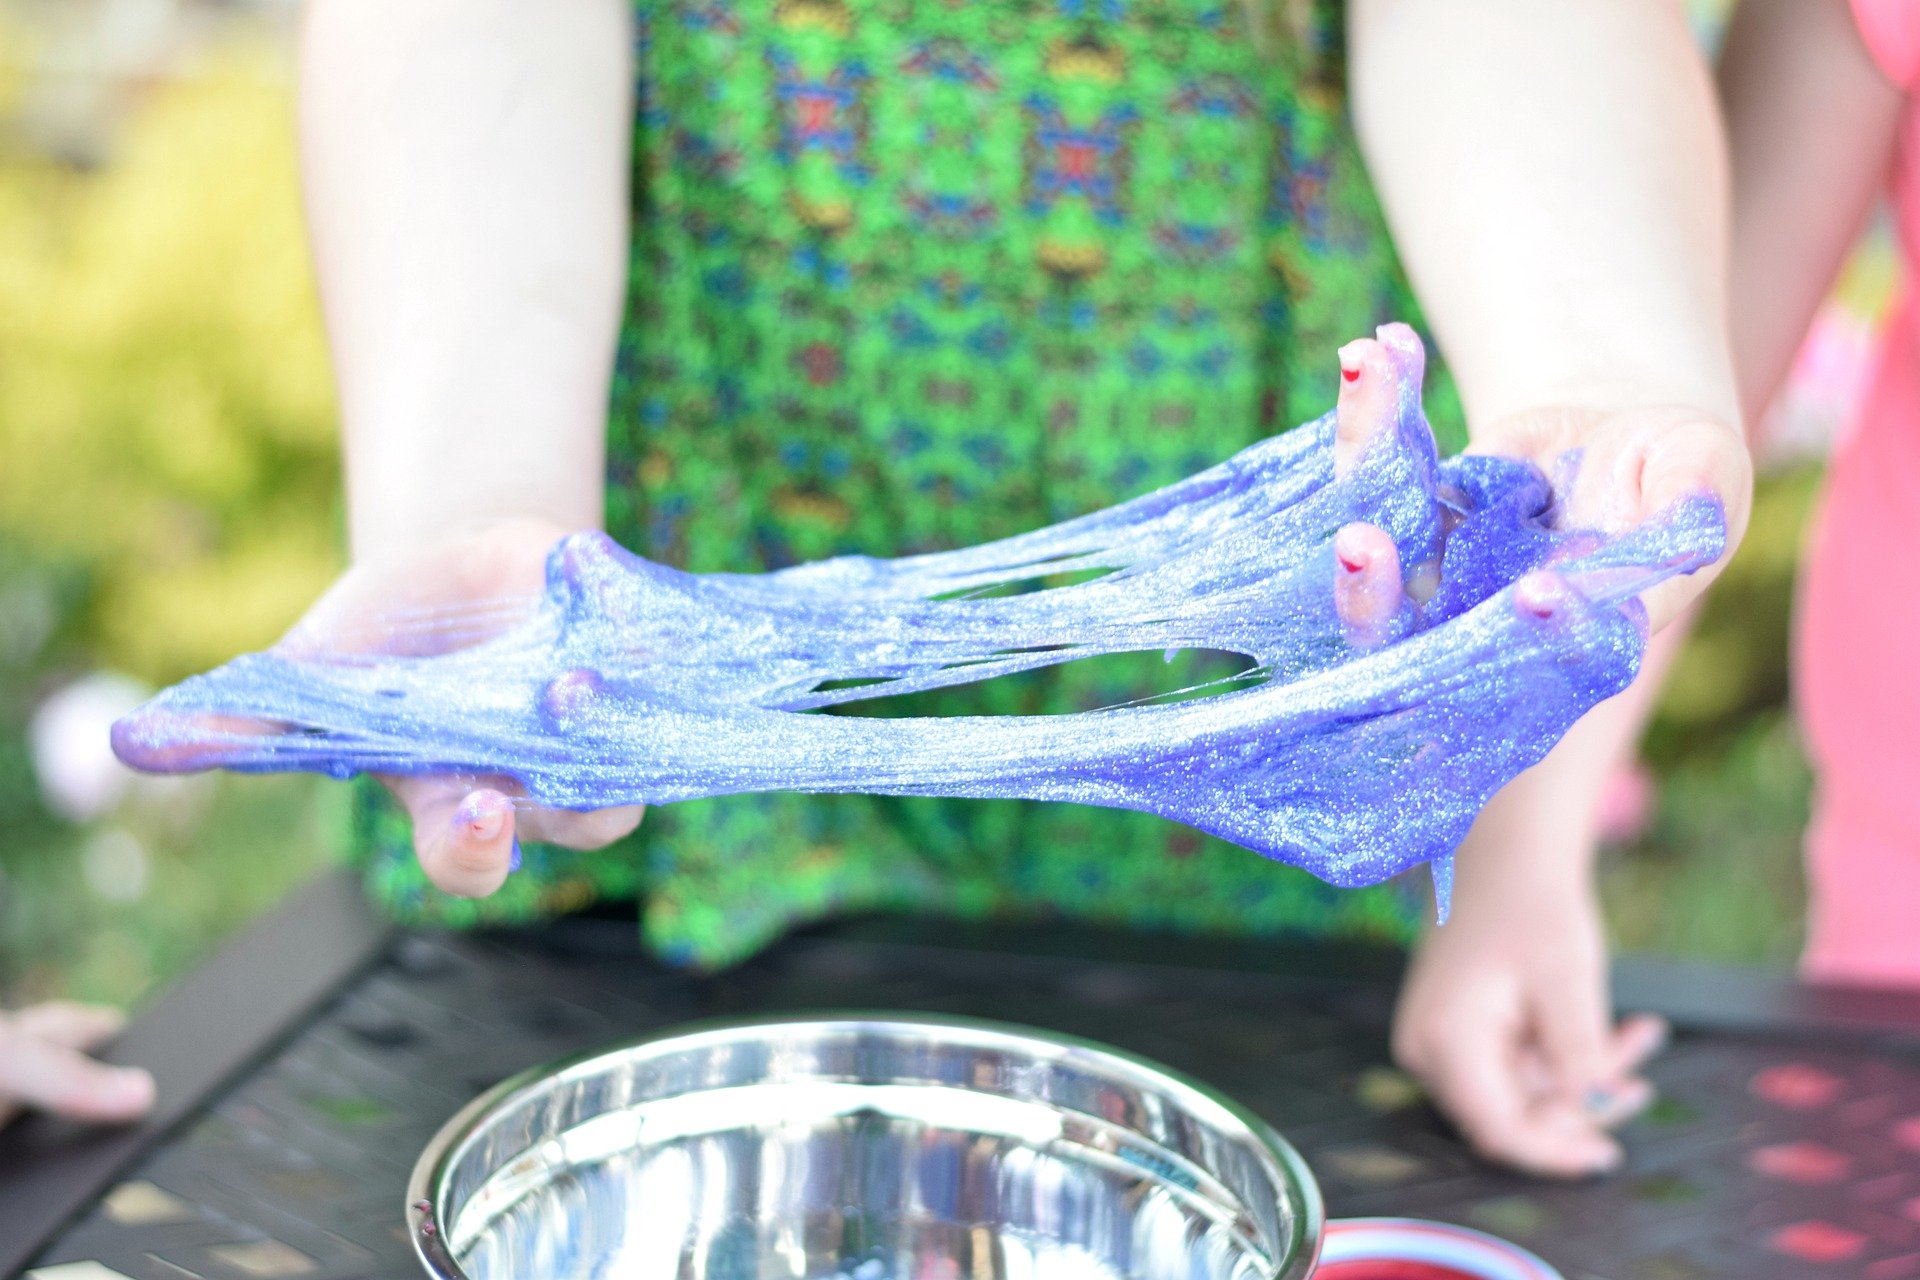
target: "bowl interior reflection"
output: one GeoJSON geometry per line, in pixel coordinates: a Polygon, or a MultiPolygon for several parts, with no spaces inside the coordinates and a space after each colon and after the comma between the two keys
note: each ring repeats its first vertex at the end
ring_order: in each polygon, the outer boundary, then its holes
{"type": "Polygon", "coordinates": [[[835,1280],[1269,1280],[1306,1274],[1320,1226],[1319,1201],[1297,1156],[1261,1123],[1215,1094],[1112,1051],[991,1024],[852,1018],[728,1026],[622,1047],[507,1083],[451,1121],[415,1170],[415,1195],[431,1203],[436,1221],[422,1256],[450,1280],[569,1280],[579,1277],[835,1280]]]}

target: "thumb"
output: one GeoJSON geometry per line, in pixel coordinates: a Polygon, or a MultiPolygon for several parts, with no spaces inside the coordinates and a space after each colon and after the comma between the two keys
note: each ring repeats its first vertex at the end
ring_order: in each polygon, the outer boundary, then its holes
{"type": "Polygon", "coordinates": [[[1719,502],[1726,525],[1726,549],[1715,563],[1696,572],[1671,578],[1649,589],[1642,597],[1655,632],[1674,620],[1718,575],[1745,533],[1751,509],[1752,467],[1749,452],[1737,428],[1693,409],[1661,408],[1616,415],[1588,440],[1579,460],[1564,519],[1568,525],[1617,533],[1661,518],[1683,499],[1709,494],[1719,502]]]}
{"type": "Polygon", "coordinates": [[[112,1007],[67,1001],[50,1001],[19,1010],[12,1018],[14,1026],[24,1034],[65,1048],[87,1052],[97,1049],[118,1034],[125,1026],[125,1016],[112,1007]]]}
{"type": "Polygon", "coordinates": [[[476,898],[492,895],[505,881],[512,868],[518,835],[513,799],[493,787],[475,787],[473,779],[447,776],[389,777],[383,780],[407,809],[412,825],[416,854],[423,872],[439,889],[457,896],[476,898]]]}

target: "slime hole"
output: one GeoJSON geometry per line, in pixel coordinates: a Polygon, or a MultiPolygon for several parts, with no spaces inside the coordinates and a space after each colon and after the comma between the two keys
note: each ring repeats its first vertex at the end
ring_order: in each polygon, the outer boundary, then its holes
{"type": "Polygon", "coordinates": [[[978,599],[1009,597],[1041,591],[1081,585],[1095,581],[1117,572],[1116,567],[1096,567],[1014,578],[982,587],[958,590],[933,596],[933,600],[978,599]]]}
{"type": "Polygon", "coordinates": [[[895,683],[896,677],[857,677],[859,678],[833,679],[821,681],[813,686],[813,692],[829,692],[895,683]]]}
{"type": "MultiPolygon", "coordinates": [[[[1164,705],[1241,690],[1268,680],[1270,671],[1245,654],[1211,649],[1155,650],[1077,656],[1045,667],[996,676],[968,684],[896,694],[884,692],[891,679],[822,682],[816,689],[874,687],[874,694],[820,709],[826,713],[881,717],[1067,714],[1127,706],[1164,705]],[[1063,683],[1078,695],[1065,703],[1055,700],[1063,683]]],[[[1033,650],[1009,650],[1000,656],[1017,657],[1030,652],[1071,651],[1072,646],[1054,646],[1033,650]]],[[[976,665],[983,660],[947,666],[976,665]]]]}

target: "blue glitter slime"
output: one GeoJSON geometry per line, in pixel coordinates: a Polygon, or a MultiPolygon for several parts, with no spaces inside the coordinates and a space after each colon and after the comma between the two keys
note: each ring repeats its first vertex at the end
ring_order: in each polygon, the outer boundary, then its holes
{"type": "Polygon", "coordinates": [[[1059,525],[968,549],[896,559],[843,557],[765,574],[689,574],[633,556],[599,533],[568,536],[550,554],[544,594],[528,621],[473,647],[434,657],[257,653],[170,688],[115,727],[115,751],[135,767],[355,773],[507,775],[538,805],[579,810],[763,790],[1025,798],[1132,808],[1184,822],[1344,886],[1372,885],[1419,863],[1432,863],[1443,916],[1453,850],[1492,793],[1543,755],[1583,713],[1633,680],[1647,639],[1639,591],[1717,560],[1725,543],[1719,503],[1701,495],[1618,537],[1560,528],[1551,484],[1527,462],[1474,455],[1439,461],[1418,399],[1423,355],[1410,330],[1390,325],[1379,336],[1392,364],[1388,407],[1373,431],[1343,452],[1335,412],[1165,489],[1059,525]],[[1188,649],[1232,651],[1255,662],[1254,684],[1179,701],[1057,715],[887,718],[814,713],[858,701],[986,680],[1099,654],[1188,649]],[[1419,589],[1365,638],[1335,611],[1335,534],[1354,521],[1384,530],[1419,589]],[[1042,578],[1104,570],[1089,581],[998,595],[981,593],[1042,578]]]}

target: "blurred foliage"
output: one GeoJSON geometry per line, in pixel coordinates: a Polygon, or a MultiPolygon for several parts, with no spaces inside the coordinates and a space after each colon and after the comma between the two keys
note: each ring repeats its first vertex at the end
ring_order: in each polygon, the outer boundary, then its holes
{"type": "Polygon", "coordinates": [[[61,993],[119,1002],[134,1000],[188,966],[233,929],[258,915],[329,859],[345,826],[344,792],[306,778],[245,779],[225,777],[154,780],[100,822],[73,825],[48,812],[36,788],[25,737],[34,702],[87,646],[86,566],[0,536],[0,833],[0,1004],[61,993]]]}
{"type": "Polygon", "coordinates": [[[273,45],[234,41],[201,52],[192,75],[156,83],[132,113],[110,164],[86,173],[28,155],[10,155],[0,170],[0,352],[0,534],[85,568],[90,580],[81,635],[88,660],[157,681],[171,680],[272,640],[337,572],[335,427],[329,375],[304,247],[284,56],[273,45]]]}
{"type": "Polygon", "coordinates": [[[1810,777],[1789,716],[1776,706],[1742,719],[1720,749],[1677,758],[1662,771],[1657,812],[1646,835],[1604,863],[1602,885],[1614,942],[1620,947],[1727,962],[1789,965],[1796,959],[1803,936],[1804,886],[1799,842],[1809,813],[1810,777]]]}
{"type": "MultiPolygon", "coordinates": [[[[58,992],[127,1001],[167,979],[324,862],[342,829],[339,792],[308,779],[207,780],[145,790],[97,823],[69,825],[46,811],[35,788],[25,737],[33,706],[49,688],[103,667],[163,683],[273,640],[337,572],[337,450],[331,389],[300,219],[285,45],[274,33],[243,25],[183,54],[176,71],[135,86],[106,165],[77,169],[15,144],[0,155],[0,810],[0,1001],[58,992]]],[[[0,28],[0,108],[20,103],[29,31],[0,28]]]]}

